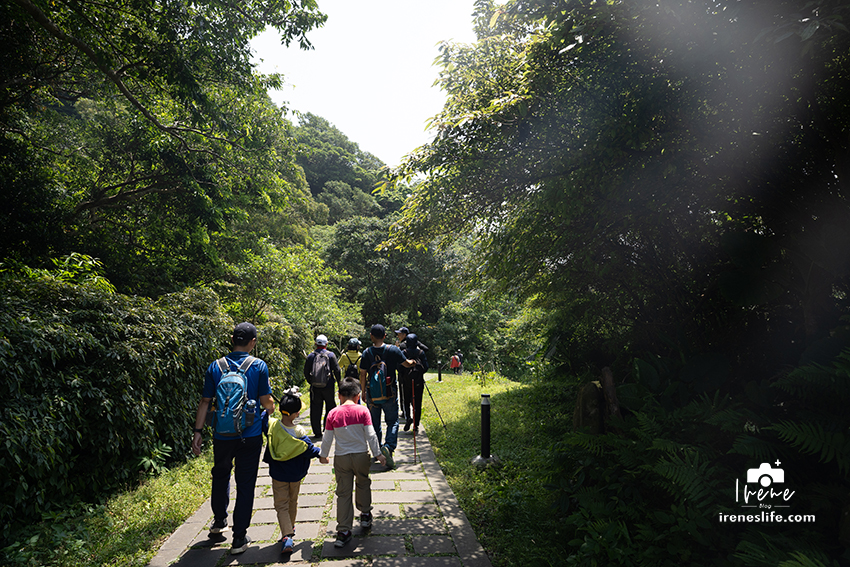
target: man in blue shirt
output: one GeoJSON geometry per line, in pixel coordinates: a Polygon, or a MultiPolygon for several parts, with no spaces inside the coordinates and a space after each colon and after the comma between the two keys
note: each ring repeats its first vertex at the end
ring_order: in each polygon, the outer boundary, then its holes
{"type": "MultiPolygon", "coordinates": [[[[231,553],[236,554],[244,552],[250,542],[247,532],[253,509],[253,501],[262,443],[262,422],[258,415],[251,426],[247,427],[239,438],[221,436],[216,433],[213,437],[214,463],[212,470],[211,506],[214,517],[209,533],[217,534],[226,529],[230,487],[229,480],[235,462],[236,502],[233,514],[233,540],[231,553]]],[[[248,400],[253,400],[272,414],[275,408],[271,393],[268,368],[265,362],[257,357],[246,371],[248,400]]],[[[213,361],[206,371],[202,397],[197,411],[192,448],[195,455],[201,455],[202,431],[211,400],[215,397],[218,384],[222,376],[222,370],[217,361],[213,361]]],[[[257,329],[252,323],[242,322],[235,327],[232,337],[233,351],[225,357],[232,370],[244,362],[257,343],[257,329]]]]}
{"type": "Polygon", "coordinates": [[[387,466],[392,469],[394,465],[392,454],[397,447],[398,427],[397,372],[398,366],[409,367],[414,365],[415,361],[406,359],[405,355],[397,346],[384,344],[386,330],[381,324],[372,325],[370,336],[372,345],[361,354],[360,377],[361,389],[372,418],[372,422],[380,444],[382,439],[381,416],[383,412],[387,428],[386,442],[381,447],[381,452],[386,458],[387,466]],[[369,390],[367,382],[369,370],[377,356],[386,364],[388,374],[391,378],[388,394],[390,399],[382,402],[374,402],[369,396],[369,390]]]}

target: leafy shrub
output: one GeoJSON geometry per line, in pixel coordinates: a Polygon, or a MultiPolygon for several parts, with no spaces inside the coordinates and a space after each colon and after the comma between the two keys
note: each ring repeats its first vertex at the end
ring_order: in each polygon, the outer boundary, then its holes
{"type": "Polygon", "coordinates": [[[191,442],[191,431],[206,366],[226,348],[232,323],[222,315],[215,293],[196,289],[163,297],[158,301],[115,294],[94,277],[73,284],[45,273],[34,273],[27,277],[8,276],[0,280],[0,360],[4,378],[0,386],[0,505],[0,521],[5,539],[15,523],[27,523],[70,502],[95,500],[114,488],[136,481],[146,459],[161,459],[167,447],[173,460],[185,459],[191,442]]]}
{"type": "Polygon", "coordinates": [[[303,330],[300,332],[286,323],[276,322],[268,322],[258,327],[258,342],[254,354],[264,360],[268,365],[273,394],[279,397],[287,385],[302,385],[303,377],[299,367],[303,362],[304,358],[302,353],[313,341],[308,339],[309,333],[303,330]]]}
{"type": "Polygon", "coordinates": [[[560,516],[576,530],[568,565],[748,565],[764,567],[779,565],[834,565],[850,560],[850,555],[840,542],[839,522],[850,501],[850,444],[844,439],[850,426],[850,351],[844,352],[832,367],[804,366],[766,384],[749,383],[745,395],[736,398],[718,393],[695,395],[690,381],[680,385],[674,380],[661,389],[632,383],[619,388],[634,410],[613,425],[617,430],[596,436],[581,432],[566,436],[559,446],[559,460],[551,482],[560,516]],[[742,479],[747,469],[778,460],[782,463],[788,487],[795,491],[792,514],[815,514],[817,523],[722,523],[719,514],[742,513],[735,503],[736,479],[742,479]]]}

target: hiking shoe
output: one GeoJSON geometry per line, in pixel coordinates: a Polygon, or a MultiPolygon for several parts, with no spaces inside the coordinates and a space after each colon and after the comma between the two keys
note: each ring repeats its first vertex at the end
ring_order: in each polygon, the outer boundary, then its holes
{"type": "Polygon", "coordinates": [[[360,514],[360,524],[361,528],[366,529],[371,528],[373,520],[373,515],[369,512],[360,514]]]}
{"type": "Polygon", "coordinates": [[[345,532],[338,532],[336,541],[334,543],[334,547],[341,548],[345,546],[352,538],[352,534],[350,530],[345,532]]]}
{"type": "Polygon", "coordinates": [[[411,426],[412,422],[411,420],[407,420],[405,424],[403,429],[405,432],[409,431],[411,426]]]}
{"type": "Polygon", "coordinates": [[[381,448],[381,453],[385,456],[386,460],[386,466],[390,469],[394,468],[394,461],[392,456],[392,452],[388,445],[383,445],[381,448]]]}
{"type": "Polygon", "coordinates": [[[231,554],[240,554],[246,551],[251,541],[251,540],[247,535],[241,538],[234,538],[231,549],[231,554]]]}
{"type": "Polygon", "coordinates": [[[227,526],[227,520],[228,519],[224,518],[220,520],[214,520],[209,529],[209,532],[213,534],[218,534],[226,530],[227,526]]]}
{"type": "Polygon", "coordinates": [[[290,554],[293,552],[294,544],[292,537],[284,537],[282,541],[281,554],[290,554]]]}

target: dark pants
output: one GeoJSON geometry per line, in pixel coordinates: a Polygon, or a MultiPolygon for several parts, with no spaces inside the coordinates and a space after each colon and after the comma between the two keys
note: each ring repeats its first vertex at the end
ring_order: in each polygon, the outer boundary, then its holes
{"type": "Polygon", "coordinates": [[[329,382],[324,388],[310,387],[310,417],[311,425],[314,436],[322,436],[324,423],[322,419],[323,405],[325,410],[325,416],[336,407],[335,388],[333,382],[329,382]]]}
{"type": "Polygon", "coordinates": [[[407,422],[411,420],[411,415],[409,411],[410,402],[408,389],[405,385],[410,379],[401,372],[399,372],[398,382],[400,386],[398,390],[399,405],[401,409],[401,414],[407,422]]]}
{"type": "Polygon", "coordinates": [[[226,519],[229,500],[231,471],[235,462],[236,501],[233,513],[233,522],[232,526],[234,539],[245,537],[252,516],[254,495],[260,456],[263,443],[261,436],[239,439],[225,440],[213,439],[214,465],[212,469],[212,482],[211,505],[215,520],[226,519]]]}
{"type": "Polygon", "coordinates": [[[414,427],[418,427],[420,423],[422,404],[422,398],[424,391],[424,381],[421,382],[413,380],[408,377],[402,378],[403,406],[403,414],[407,417],[408,421],[413,420],[414,427]]]}

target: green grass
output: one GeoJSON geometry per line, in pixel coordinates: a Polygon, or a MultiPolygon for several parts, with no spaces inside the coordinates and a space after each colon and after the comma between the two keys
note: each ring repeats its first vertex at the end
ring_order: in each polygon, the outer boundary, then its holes
{"type": "Polygon", "coordinates": [[[553,469],[553,444],[572,427],[572,413],[564,410],[575,405],[575,390],[573,386],[561,386],[542,381],[525,384],[490,375],[482,386],[481,375],[466,374],[459,376],[443,373],[443,382],[436,382],[436,375],[429,375],[428,388],[446,425],[445,430],[426,390],[423,405],[423,422],[440,465],[478,537],[496,567],[535,565],[558,565],[568,553],[567,542],[572,539],[572,530],[563,528],[555,517],[552,505],[553,495],[545,486],[553,469]],[[499,458],[501,466],[480,470],[470,462],[481,452],[481,393],[491,394],[491,453],[499,458]]]}
{"type": "Polygon", "coordinates": [[[54,515],[18,534],[17,543],[0,551],[0,563],[7,565],[79,567],[110,566],[146,566],[163,542],[209,497],[211,486],[212,449],[200,456],[157,477],[148,479],[136,488],[113,496],[103,504],[95,506],[83,506],[54,515]]]}

